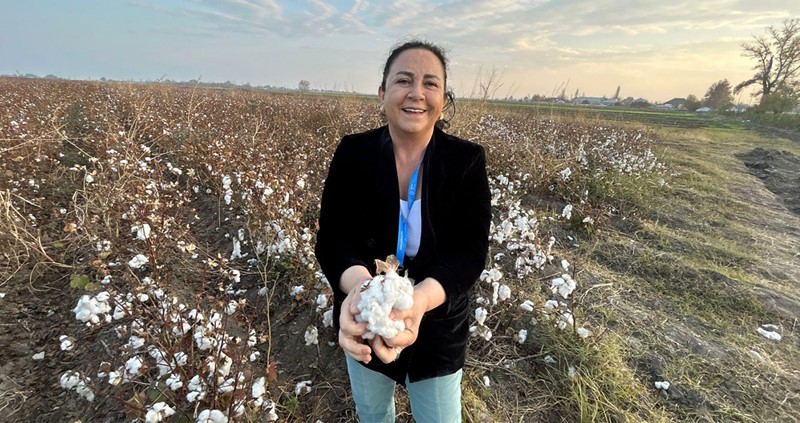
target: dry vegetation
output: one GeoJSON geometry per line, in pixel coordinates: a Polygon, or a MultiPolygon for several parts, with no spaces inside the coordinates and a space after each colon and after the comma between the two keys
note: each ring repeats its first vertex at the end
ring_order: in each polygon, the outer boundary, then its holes
{"type": "MultiPolygon", "coordinates": [[[[375,99],[173,87],[2,78],[0,84],[0,278],[3,350],[0,354],[0,414],[13,421],[145,421],[194,421],[214,410],[234,421],[353,421],[343,357],[325,320],[333,299],[313,256],[315,219],[328,162],[340,136],[380,125],[375,99]]],[[[476,315],[464,383],[466,421],[795,421],[800,419],[800,358],[796,333],[798,272],[789,261],[800,236],[797,216],[785,211],[745,171],[734,155],[755,145],[774,145],[797,152],[793,145],[727,129],[660,130],[657,159],[654,132],[637,129],[638,123],[608,123],[571,114],[563,119],[540,110],[462,102],[450,132],[483,144],[488,151],[494,210],[491,257],[473,296],[476,315]],[[777,324],[782,341],[769,341],[755,331],[763,323],[777,324]],[[550,289],[556,279],[578,281],[570,296],[550,289]],[[758,216],[766,213],[783,223],[764,228],[758,216]],[[656,381],[670,381],[670,389],[655,389],[656,381]]],[[[411,418],[404,403],[400,420],[411,418]]]]}

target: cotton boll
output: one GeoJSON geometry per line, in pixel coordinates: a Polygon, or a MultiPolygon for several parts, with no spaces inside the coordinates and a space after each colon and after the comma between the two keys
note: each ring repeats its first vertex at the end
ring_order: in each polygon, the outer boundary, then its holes
{"type": "Polygon", "coordinates": [[[558,316],[557,325],[559,329],[564,330],[574,325],[573,315],[567,310],[558,316]]]}
{"type": "Polygon", "coordinates": [[[316,299],[317,309],[321,310],[326,308],[328,303],[328,297],[324,294],[319,294],[316,299]]]}
{"type": "Polygon", "coordinates": [[[583,339],[588,338],[590,335],[591,337],[591,331],[583,327],[581,327],[576,330],[576,331],[579,337],[583,339]]]}
{"type": "Polygon", "coordinates": [[[88,384],[89,379],[83,376],[80,372],[74,371],[66,371],[60,378],[60,384],[63,389],[70,390],[74,389],[77,393],[91,403],[95,396],[93,391],[88,384]]]}
{"type": "Polygon", "coordinates": [[[311,390],[310,385],[311,387],[312,381],[310,380],[305,380],[307,381],[302,381],[296,384],[295,391],[295,395],[299,396],[300,395],[309,393],[311,390]]]}
{"type": "Polygon", "coordinates": [[[95,397],[94,391],[82,380],[75,389],[77,393],[91,403],[95,397]]]}
{"type": "MultiPolygon", "coordinates": [[[[220,375],[225,376],[229,376],[233,362],[232,358],[224,353],[220,352],[218,358],[217,356],[218,362],[217,371],[220,375]]],[[[213,357],[208,357],[211,358],[213,357]]]]}
{"type": "Polygon", "coordinates": [[[225,314],[229,316],[235,313],[238,307],[238,303],[236,300],[232,300],[225,306],[224,310],[225,314]]]}
{"type": "Polygon", "coordinates": [[[199,375],[195,375],[189,382],[187,388],[192,391],[199,391],[203,390],[203,384],[202,380],[199,375]]]}
{"type": "Polygon", "coordinates": [[[304,286],[300,285],[296,285],[298,286],[293,286],[290,291],[290,296],[295,297],[296,297],[300,294],[305,291],[305,290],[304,286]]]}
{"type": "Polygon", "coordinates": [[[564,182],[569,181],[570,177],[572,173],[570,167],[566,167],[566,168],[560,171],[559,174],[559,175],[564,182]]]}
{"type": "Polygon", "coordinates": [[[86,295],[82,296],[79,300],[77,305],[73,311],[75,313],[76,319],[89,324],[96,324],[100,322],[100,316],[108,313],[111,309],[107,301],[109,298],[108,292],[104,291],[93,297],[86,295]]]}
{"type": "Polygon", "coordinates": [[[504,301],[508,300],[511,296],[511,290],[509,286],[504,284],[499,287],[498,294],[498,296],[500,301],[504,301]]]}
{"type": "Polygon", "coordinates": [[[520,305],[520,309],[521,309],[528,312],[533,312],[534,310],[534,304],[532,301],[528,300],[526,300],[520,305]]]}
{"type": "Polygon", "coordinates": [[[475,310],[475,318],[478,325],[484,325],[485,321],[488,316],[488,314],[487,310],[481,307],[480,307],[475,310]]]}
{"type": "Polygon", "coordinates": [[[571,293],[575,290],[576,286],[576,282],[567,274],[563,274],[562,276],[551,281],[551,292],[554,294],[558,294],[567,299],[571,293]]]}
{"type": "Polygon", "coordinates": [[[549,365],[556,364],[556,361],[552,356],[548,355],[544,357],[544,363],[549,365]]]}
{"type": "Polygon", "coordinates": [[[205,409],[199,413],[197,418],[196,423],[228,423],[228,419],[226,415],[222,411],[218,410],[211,410],[205,409]]]}
{"type": "Polygon", "coordinates": [[[64,389],[72,390],[77,385],[80,380],[80,374],[75,371],[68,371],[61,375],[60,381],[61,387],[64,389]]]}
{"type": "Polygon", "coordinates": [[[194,337],[197,347],[201,350],[207,350],[212,348],[216,343],[213,338],[206,337],[202,331],[197,331],[194,333],[194,337]]]}
{"type": "Polygon", "coordinates": [[[252,386],[251,390],[251,394],[253,398],[260,398],[266,393],[265,382],[265,377],[261,377],[255,381],[252,386]]]}
{"type": "Polygon", "coordinates": [[[276,421],[280,418],[277,413],[275,403],[271,400],[267,400],[262,403],[262,409],[265,411],[266,415],[265,417],[268,422],[276,421]]]}
{"type": "Polygon", "coordinates": [[[191,392],[187,393],[186,398],[187,402],[192,403],[199,401],[204,399],[206,395],[204,391],[189,391],[191,392]]]}
{"type": "Polygon", "coordinates": [[[482,378],[483,383],[486,388],[487,386],[487,388],[491,386],[491,382],[488,376],[486,375],[485,374],[482,378]]]}
{"type": "Polygon", "coordinates": [[[188,362],[188,358],[187,354],[181,351],[180,351],[174,354],[175,365],[183,367],[188,362]]]}
{"type": "Polygon", "coordinates": [[[32,358],[33,360],[38,361],[43,360],[45,357],[45,352],[43,351],[33,355],[32,358]]]}
{"type": "Polygon", "coordinates": [[[125,309],[120,305],[119,304],[115,306],[115,308],[112,317],[115,320],[119,320],[125,317],[126,315],[125,309]]]}
{"type": "Polygon", "coordinates": [[[323,314],[323,323],[324,327],[332,327],[333,325],[333,309],[328,309],[330,310],[326,310],[323,314]]]}
{"type": "Polygon", "coordinates": [[[360,312],[356,317],[357,322],[367,322],[368,332],[361,336],[366,339],[372,339],[376,334],[386,338],[392,338],[405,329],[404,321],[393,321],[388,317],[393,308],[401,311],[408,310],[413,304],[413,285],[407,277],[401,276],[395,272],[397,260],[391,255],[387,263],[377,260],[378,268],[385,271],[386,275],[379,275],[362,285],[361,299],[358,304],[360,312]]]}
{"type": "Polygon", "coordinates": [[[528,333],[526,329],[520,329],[518,333],[517,334],[516,339],[518,343],[522,344],[526,341],[528,333]]]}
{"type": "Polygon", "coordinates": [[[664,390],[664,391],[668,390],[670,386],[670,382],[666,381],[656,381],[655,383],[654,381],[655,388],[660,390],[664,390]]]}
{"type": "Polygon", "coordinates": [[[155,423],[160,422],[166,418],[175,414],[175,410],[170,407],[170,406],[163,402],[159,402],[148,408],[145,418],[145,423],[155,423]]]}
{"type": "Polygon", "coordinates": [[[143,363],[140,357],[134,356],[129,359],[126,363],[125,368],[125,376],[126,380],[130,380],[134,378],[139,374],[142,369],[143,363]]]}
{"type": "Polygon", "coordinates": [[[131,232],[135,232],[137,240],[146,240],[150,238],[151,228],[149,224],[145,223],[139,225],[135,225],[131,226],[131,232]]]}
{"type": "Polygon", "coordinates": [[[318,329],[312,325],[307,327],[307,329],[304,335],[305,343],[306,341],[306,346],[314,345],[318,345],[318,329]]]}
{"type": "Polygon", "coordinates": [[[145,340],[139,336],[133,335],[129,338],[128,345],[131,350],[135,350],[145,345],[145,340]]]}
{"type": "Polygon", "coordinates": [[[233,250],[231,255],[229,259],[232,261],[238,258],[242,258],[244,257],[241,252],[241,243],[238,238],[234,238],[232,242],[233,242],[233,250]]]}
{"type": "Polygon", "coordinates": [[[108,383],[113,386],[118,386],[123,380],[123,372],[121,371],[110,371],[108,374],[108,383]]]}
{"type": "Polygon", "coordinates": [[[479,336],[485,340],[485,341],[489,341],[493,336],[492,332],[488,327],[484,326],[471,326],[470,329],[470,334],[479,336]]]}
{"type": "Polygon", "coordinates": [[[564,219],[569,220],[571,219],[571,214],[573,207],[571,204],[567,204],[562,211],[561,215],[564,219]]]}
{"type": "Polygon", "coordinates": [[[235,380],[232,378],[227,378],[223,383],[219,384],[217,388],[217,392],[224,394],[232,392],[234,389],[235,380]]]}
{"type": "Polygon", "coordinates": [[[180,377],[180,375],[172,373],[168,378],[165,383],[170,389],[174,391],[179,389],[183,387],[183,383],[180,377]]]}
{"type": "Polygon", "coordinates": [[[143,254],[139,254],[135,256],[128,262],[128,267],[135,269],[139,269],[149,262],[149,258],[143,254]]]}

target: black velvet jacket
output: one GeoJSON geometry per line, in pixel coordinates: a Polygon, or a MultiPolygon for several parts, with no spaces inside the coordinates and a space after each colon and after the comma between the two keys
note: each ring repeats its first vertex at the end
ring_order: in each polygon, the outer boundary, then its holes
{"type": "MultiPolygon", "coordinates": [[[[410,278],[418,282],[431,276],[441,283],[446,293],[446,303],[425,314],[421,323],[417,341],[404,350],[399,360],[385,365],[375,355],[367,366],[388,376],[402,384],[407,376],[411,382],[454,373],[463,367],[468,335],[468,292],[485,267],[491,216],[490,195],[483,147],[447,134],[436,128],[426,151],[421,176],[421,211],[422,229],[419,249],[414,259],[404,258],[404,266],[410,278]]],[[[364,133],[345,136],[339,144],[331,162],[322,197],[316,248],[316,257],[334,292],[334,324],[337,329],[341,305],[347,294],[339,289],[338,282],[343,272],[352,265],[365,265],[374,275],[376,259],[384,260],[396,250],[400,195],[393,150],[388,128],[384,126],[364,133]]]]}

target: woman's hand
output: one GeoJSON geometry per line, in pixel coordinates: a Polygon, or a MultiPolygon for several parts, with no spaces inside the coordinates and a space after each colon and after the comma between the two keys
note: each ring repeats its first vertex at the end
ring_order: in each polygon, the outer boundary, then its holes
{"type": "Polygon", "coordinates": [[[343,302],[339,319],[340,329],[338,335],[339,344],[346,353],[357,360],[366,363],[370,362],[371,354],[371,348],[363,342],[362,335],[367,332],[367,322],[356,323],[355,317],[359,312],[357,305],[360,299],[360,285],[356,285],[351,290],[343,302]]]}
{"type": "Polygon", "coordinates": [[[369,344],[372,348],[372,350],[379,359],[384,363],[390,363],[396,361],[399,357],[403,347],[392,347],[387,344],[383,337],[379,336],[375,336],[373,339],[369,340],[369,344]]]}
{"type": "Polygon", "coordinates": [[[404,348],[416,342],[418,336],[420,323],[425,313],[437,307],[445,302],[446,296],[444,289],[436,279],[431,278],[427,278],[415,286],[413,296],[414,302],[412,307],[405,311],[393,310],[390,315],[391,320],[403,320],[405,324],[405,330],[401,332],[393,338],[384,340],[388,347],[404,348]]]}

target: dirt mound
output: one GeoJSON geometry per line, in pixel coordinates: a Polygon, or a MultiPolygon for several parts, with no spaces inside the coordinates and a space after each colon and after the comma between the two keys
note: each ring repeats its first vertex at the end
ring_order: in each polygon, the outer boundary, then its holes
{"type": "Polygon", "coordinates": [[[800,157],[785,151],[769,150],[760,147],[746,153],[736,155],[746,166],[751,174],[761,179],[766,187],[781,199],[789,210],[796,214],[800,215],[800,157]]]}

